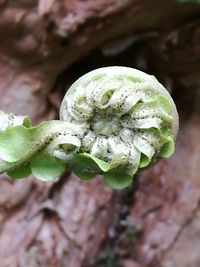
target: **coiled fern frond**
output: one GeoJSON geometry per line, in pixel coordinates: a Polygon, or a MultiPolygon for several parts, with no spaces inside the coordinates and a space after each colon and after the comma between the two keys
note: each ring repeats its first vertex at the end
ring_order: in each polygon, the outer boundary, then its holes
{"type": "Polygon", "coordinates": [[[126,187],[130,184],[135,173],[140,169],[146,168],[163,158],[167,158],[173,153],[175,141],[178,129],[178,114],[174,103],[168,92],[154,77],[135,69],[124,67],[107,67],[91,71],[77,80],[69,89],[64,97],[60,110],[60,121],[50,121],[44,122],[34,128],[27,117],[16,116],[0,112],[0,172],[7,172],[11,177],[20,178],[32,174],[42,180],[50,180],[60,175],[66,167],[71,168],[76,175],[82,179],[91,179],[98,174],[103,175],[105,181],[110,187],[118,189],[126,187]]]}

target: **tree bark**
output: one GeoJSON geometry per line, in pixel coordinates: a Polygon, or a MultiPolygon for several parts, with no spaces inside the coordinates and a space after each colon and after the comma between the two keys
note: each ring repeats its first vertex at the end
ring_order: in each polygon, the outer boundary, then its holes
{"type": "Polygon", "coordinates": [[[99,253],[102,245],[116,254],[122,267],[157,266],[167,267],[172,266],[182,267],[193,266],[199,262],[198,251],[193,258],[190,253],[200,243],[196,237],[198,230],[199,200],[200,196],[198,176],[199,164],[198,152],[200,148],[198,143],[199,133],[198,105],[199,73],[199,25],[198,16],[200,12],[199,6],[190,4],[179,5],[169,1],[150,0],[146,1],[132,0],[117,1],[113,0],[60,1],[52,0],[28,1],[23,0],[13,1],[2,0],[0,5],[0,108],[5,111],[29,115],[34,123],[56,117],[64,89],[62,78],[69,85],[77,75],[92,67],[110,64],[122,63],[136,67],[143,66],[144,69],[156,74],[170,87],[176,88],[175,93],[181,116],[181,126],[176,153],[171,159],[163,161],[149,170],[139,174],[133,187],[123,192],[114,192],[103,185],[101,176],[90,182],[82,182],[67,171],[58,181],[45,183],[37,181],[33,178],[16,181],[12,181],[4,175],[0,181],[0,261],[2,267],[35,267],[39,266],[58,267],[71,267],[102,266],[106,266],[108,259],[99,253]],[[101,62],[96,63],[91,57],[95,51],[101,51],[101,62]],[[139,57],[134,50],[135,44],[141,44],[139,57]],[[128,57],[124,59],[124,54],[138,59],[130,64],[128,57]],[[134,230],[131,241],[127,234],[129,230],[134,230]],[[123,221],[129,224],[120,226],[123,221]],[[187,262],[183,263],[183,258],[187,258],[187,262]],[[81,59],[81,63],[74,63],[81,59]]]}

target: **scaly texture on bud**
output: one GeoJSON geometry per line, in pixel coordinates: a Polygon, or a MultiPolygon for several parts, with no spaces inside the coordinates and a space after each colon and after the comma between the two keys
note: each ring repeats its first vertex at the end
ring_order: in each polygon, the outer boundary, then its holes
{"type": "MultiPolygon", "coordinates": [[[[168,157],[173,153],[178,127],[178,116],[176,108],[171,97],[165,88],[157,81],[155,77],[135,69],[124,67],[108,67],[95,70],[88,73],[77,80],[68,90],[63,100],[60,110],[60,120],[63,122],[47,122],[36,127],[26,127],[28,134],[32,136],[32,142],[29,138],[30,143],[38,145],[38,151],[41,155],[38,160],[33,160],[36,164],[32,164],[32,157],[29,157],[27,162],[31,170],[46,156],[45,163],[51,156],[56,162],[63,163],[68,163],[77,176],[83,179],[91,179],[97,174],[104,175],[105,182],[113,188],[122,188],[128,186],[132,181],[132,177],[139,169],[148,167],[160,159],[168,157]]],[[[4,119],[4,128],[0,128],[5,135],[6,124],[4,119]]],[[[1,157],[1,136],[0,132],[0,159],[1,157]]],[[[36,153],[32,151],[33,156],[36,157],[36,153]]],[[[3,159],[10,158],[4,155],[3,159]]],[[[23,164],[19,163],[20,169],[23,164]]],[[[17,161],[21,157],[17,157],[17,161]]],[[[41,170],[39,177],[41,178],[41,170]]]]}

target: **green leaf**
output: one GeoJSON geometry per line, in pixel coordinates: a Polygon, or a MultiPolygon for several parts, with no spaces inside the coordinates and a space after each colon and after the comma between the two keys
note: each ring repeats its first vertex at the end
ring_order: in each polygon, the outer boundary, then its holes
{"type": "Polygon", "coordinates": [[[150,163],[151,159],[147,156],[142,153],[141,154],[140,163],[139,168],[143,168],[148,166],[150,163]]]}
{"type": "Polygon", "coordinates": [[[110,164],[98,158],[93,155],[87,153],[83,153],[83,155],[93,160],[98,166],[101,170],[101,171],[106,172],[109,170],[110,164]]]}
{"type": "MultiPolygon", "coordinates": [[[[48,148],[49,144],[54,143],[51,147],[52,155],[54,149],[56,149],[59,144],[73,144],[74,146],[78,145],[77,140],[71,139],[69,134],[65,136],[59,136],[64,132],[66,132],[70,124],[65,122],[59,121],[50,121],[48,122],[44,122],[39,125],[35,127],[27,128],[22,125],[8,128],[0,133],[0,157],[4,162],[8,162],[13,163],[13,168],[16,164],[16,168],[30,162],[31,158],[44,149],[48,148]],[[62,137],[62,140],[58,139],[62,137]]],[[[0,165],[0,170],[6,171],[6,167],[4,170],[0,165]]]]}
{"type": "Polygon", "coordinates": [[[28,128],[26,128],[23,126],[17,126],[8,129],[2,132],[0,132],[0,155],[3,160],[9,162],[13,162],[17,161],[22,158],[25,154],[29,153],[30,149],[30,145],[32,141],[32,137],[28,128]]]}
{"type": "Polygon", "coordinates": [[[157,105],[158,107],[163,109],[166,113],[170,114],[172,111],[171,103],[169,101],[165,96],[159,94],[158,96],[157,94],[157,105]]]}
{"type": "Polygon", "coordinates": [[[27,128],[30,128],[32,125],[30,120],[29,117],[25,116],[24,118],[23,125],[24,126],[27,128]]]}
{"type": "Polygon", "coordinates": [[[175,149],[173,140],[170,140],[164,144],[161,148],[158,156],[160,157],[167,158],[171,156],[174,152],[175,149]]]}
{"type": "Polygon", "coordinates": [[[30,176],[32,172],[31,171],[30,165],[26,165],[28,166],[24,166],[17,169],[13,171],[10,171],[7,173],[11,178],[18,179],[24,178],[29,176],[29,174],[30,176]]]}
{"type": "Polygon", "coordinates": [[[31,166],[32,174],[37,178],[40,180],[45,181],[49,181],[53,180],[58,177],[63,173],[65,169],[65,165],[59,160],[57,160],[49,155],[44,153],[39,153],[31,162],[31,166]]]}
{"type": "Polygon", "coordinates": [[[3,160],[0,158],[0,173],[2,173],[6,171],[12,164],[12,163],[7,162],[3,160]]]}
{"type": "Polygon", "coordinates": [[[110,188],[115,189],[123,189],[129,186],[132,182],[133,178],[129,175],[123,172],[117,171],[110,171],[105,173],[104,174],[104,180],[105,182],[110,188]]]}
{"type": "Polygon", "coordinates": [[[88,180],[94,178],[96,175],[101,173],[101,170],[98,165],[89,155],[90,154],[83,153],[75,156],[73,164],[73,171],[75,175],[84,180],[88,180]]]}

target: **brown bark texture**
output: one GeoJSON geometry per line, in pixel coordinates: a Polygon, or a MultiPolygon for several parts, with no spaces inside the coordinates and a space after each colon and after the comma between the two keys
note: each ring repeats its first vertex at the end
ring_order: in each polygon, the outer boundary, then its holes
{"type": "Polygon", "coordinates": [[[122,65],[138,68],[154,75],[170,90],[177,105],[180,116],[180,128],[175,155],[169,159],[161,161],[150,169],[138,174],[131,188],[115,192],[104,185],[100,176],[89,182],[80,181],[72,174],[67,172],[56,182],[40,182],[32,178],[14,181],[1,174],[0,187],[0,267],[152,267],[199,267],[200,263],[200,143],[200,29],[200,5],[192,4],[178,4],[171,1],[151,0],[145,1],[137,0],[0,0],[0,109],[5,111],[23,115],[28,114],[34,123],[57,117],[58,109],[63,95],[68,86],[82,74],[94,68],[110,65],[122,65]]]}

